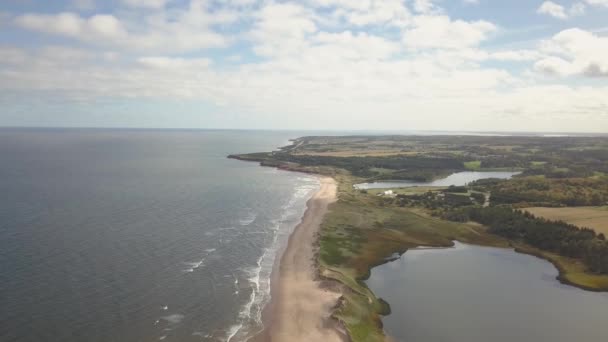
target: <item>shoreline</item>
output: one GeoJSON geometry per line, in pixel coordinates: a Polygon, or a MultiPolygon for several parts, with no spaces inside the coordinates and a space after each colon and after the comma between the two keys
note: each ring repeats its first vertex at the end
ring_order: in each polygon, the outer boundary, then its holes
{"type": "Polygon", "coordinates": [[[345,332],[340,327],[339,323],[331,317],[334,309],[338,303],[341,296],[340,292],[327,286],[327,281],[320,279],[316,258],[318,247],[318,232],[329,205],[337,200],[337,182],[332,178],[319,176],[320,182],[320,187],[307,202],[307,208],[300,222],[294,229],[289,238],[280,258],[276,258],[271,275],[271,298],[262,311],[263,330],[247,340],[253,342],[288,341],[314,341],[319,340],[341,342],[347,340],[345,332]]]}

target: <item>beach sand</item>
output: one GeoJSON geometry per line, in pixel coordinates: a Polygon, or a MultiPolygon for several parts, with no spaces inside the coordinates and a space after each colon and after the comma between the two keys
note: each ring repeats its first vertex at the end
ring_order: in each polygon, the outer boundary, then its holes
{"type": "Polygon", "coordinates": [[[323,285],[317,276],[318,271],[315,261],[315,250],[317,242],[317,234],[329,204],[336,201],[336,182],[330,178],[322,178],[320,188],[307,203],[307,209],[300,224],[296,227],[289,239],[288,244],[273,273],[271,291],[272,298],[265,310],[264,320],[265,326],[264,331],[251,340],[257,342],[265,341],[280,342],[287,341],[291,342],[310,341],[338,342],[346,340],[338,328],[338,324],[330,318],[331,313],[339,299],[340,293],[323,285]]]}

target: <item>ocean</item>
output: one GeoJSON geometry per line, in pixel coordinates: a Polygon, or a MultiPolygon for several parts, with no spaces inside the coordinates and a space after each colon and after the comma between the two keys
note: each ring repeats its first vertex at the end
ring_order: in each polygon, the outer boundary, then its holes
{"type": "Polygon", "coordinates": [[[257,164],[227,159],[227,154],[273,150],[306,133],[259,131],[75,129],[7,129],[0,129],[0,340],[25,342],[140,341],[240,341],[260,329],[261,310],[269,298],[269,277],[275,257],[304,212],[306,201],[319,186],[317,179],[311,176],[261,167],[257,164]]]}

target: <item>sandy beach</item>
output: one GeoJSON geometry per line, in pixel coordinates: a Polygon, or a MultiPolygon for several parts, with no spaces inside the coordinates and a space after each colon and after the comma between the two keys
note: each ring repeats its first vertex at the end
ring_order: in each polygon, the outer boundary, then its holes
{"type": "Polygon", "coordinates": [[[292,342],[317,341],[337,342],[345,340],[330,317],[331,313],[341,294],[323,287],[317,276],[314,256],[317,234],[329,204],[336,201],[336,182],[330,178],[322,178],[320,188],[307,203],[307,209],[300,224],[296,227],[290,238],[287,246],[273,274],[271,294],[272,298],[265,311],[265,331],[252,340],[277,342],[288,341],[292,342]]]}

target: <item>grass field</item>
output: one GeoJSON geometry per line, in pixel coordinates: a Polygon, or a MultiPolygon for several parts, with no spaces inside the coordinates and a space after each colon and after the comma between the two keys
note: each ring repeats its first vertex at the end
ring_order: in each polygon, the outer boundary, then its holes
{"type": "Polygon", "coordinates": [[[465,168],[468,170],[479,170],[481,167],[481,161],[477,160],[478,161],[469,161],[464,163],[465,168]]]}
{"type": "Polygon", "coordinates": [[[552,220],[559,220],[581,227],[585,227],[593,229],[598,233],[603,233],[608,235],[608,206],[601,207],[580,207],[550,208],[540,207],[526,208],[525,210],[537,216],[552,220]]]}

